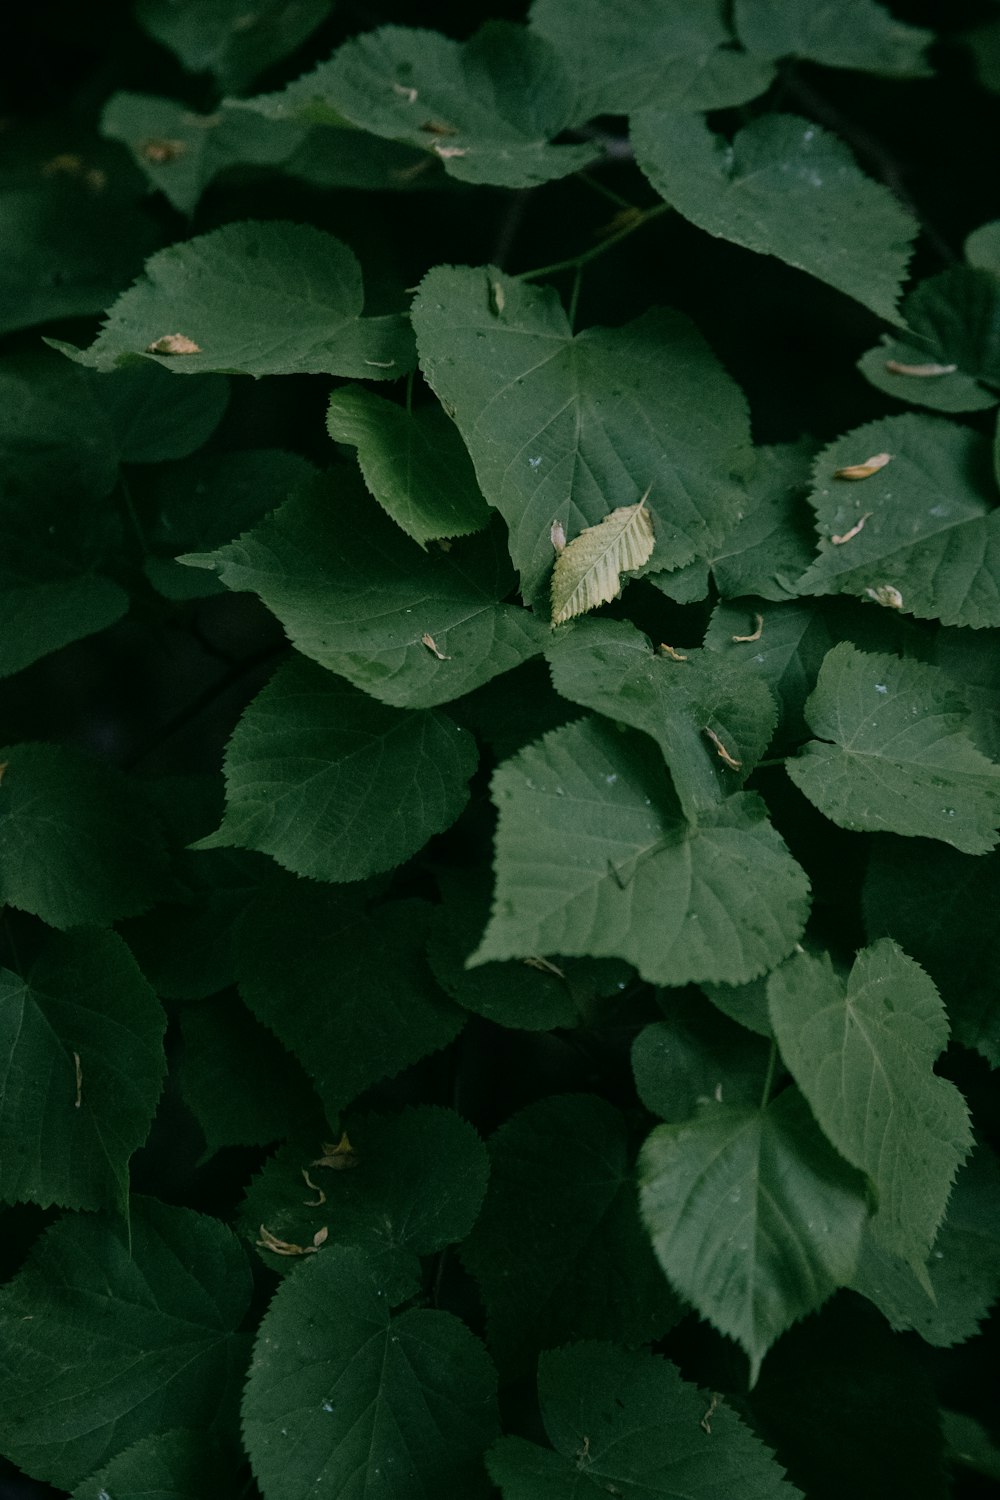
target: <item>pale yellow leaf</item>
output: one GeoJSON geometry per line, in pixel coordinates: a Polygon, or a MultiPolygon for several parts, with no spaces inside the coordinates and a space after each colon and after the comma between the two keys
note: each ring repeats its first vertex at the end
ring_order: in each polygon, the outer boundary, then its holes
{"type": "Polygon", "coordinates": [[[621,574],[641,567],[651,556],[655,542],[652,519],[645,508],[645,495],[637,504],[618,508],[597,525],[587,528],[571,541],[557,556],[552,577],[551,594],[553,627],[617,597],[621,588],[621,574]]]}

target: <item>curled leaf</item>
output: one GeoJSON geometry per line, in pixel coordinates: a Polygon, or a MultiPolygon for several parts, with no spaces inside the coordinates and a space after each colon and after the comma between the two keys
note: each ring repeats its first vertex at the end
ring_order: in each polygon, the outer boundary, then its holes
{"type": "Polygon", "coordinates": [[[567,544],[565,531],[562,523],[558,520],[554,520],[550,529],[550,538],[553,548],[557,553],[561,553],[565,548],[567,544]]]}
{"type": "Polygon", "coordinates": [[[764,621],[762,614],[756,612],[754,616],[755,626],[754,630],[751,634],[745,635],[733,635],[731,639],[733,643],[754,643],[760,640],[762,634],[764,621]]]}
{"type": "Polygon", "coordinates": [[[440,661],[452,660],[450,656],[440,651],[433,638],[428,632],[424,632],[421,637],[422,644],[440,661]]]}
{"type": "Polygon", "coordinates": [[[901,610],[903,606],[903,597],[901,593],[895,586],[888,584],[883,584],[873,588],[869,587],[865,589],[866,594],[877,603],[885,607],[901,610]]]}
{"type": "Polygon", "coordinates": [[[866,522],[873,513],[869,512],[861,516],[857,523],[846,532],[842,534],[832,535],[830,539],[831,543],[835,545],[842,545],[850,541],[860,533],[866,522]]]}
{"type": "Polygon", "coordinates": [[[892,455],[885,453],[879,453],[863,461],[862,463],[839,468],[834,471],[834,477],[847,480],[860,480],[868,478],[886,466],[891,460],[892,455]]]}
{"type": "Polygon", "coordinates": [[[713,744],[719,757],[730,770],[739,771],[742,767],[742,762],[734,757],[729,751],[716,732],[706,725],[704,731],[713,744]]]}
{"type": "Polygon", "coordinates": [[[684,662],[688,660],[687,656],[666,643],[660,643],[657,653],[677,662],[684,662]]]}
{"type": "Polygon", "coordinates": [[[553,627],[617,597],[621,589],[621,574],[641,567],[651,556],[655,543],[652,519],[645,507],[648,491],[637,504],[618,508],[598,524],[585,529],[557,555],[553,574],[551,589],[553,627]]]}
{"type": "Polygon", "coordinates": [[[345,1131],[337,1143],[324,1143],[322,1148],[323,1154],[320,1158],[313,1161],[310,1165],[326,1167],[335,1170],[343,1170],[357,1166],[358,1162],[357,1156],[345,1131]]]}
{"type": "Polygon", "coordinates": [[[939,364],[935,363],[915,364],[909,364],[891,359],[885,361],[885,369],[890,373],[904,376],[922,378],[935,378],[955,373],[958,368],[956,364],[939,364]]]}
{"type": "Polygon", "coordinates": [[[327,1236],[328,1230],[322,1229],[313,1236],[313,1245],[305,1246],[279,1239],[261,1223],[259,1230],[259,1237],[256,1243],[258,1247],[278,1255],[288,1257],[298,1257],[316,1253],[316,1252],[327,1236]]]}
{"type": "Polygon", "coordinates": [[[464,157],[467,153],[467,149],[455,146],[444,146],[436,142],[433,148],[435,153],[443,160],[464,157]]]}
{"type": "Polygon", "coordinates": [[[187,150],[187,144],[182,140],[159,138],[154,138],[144,142],[141,148],[141,154],[146,160],[155,165],[164,165],[176,160],[185,154],[187,150]]]}
{"type": "Polygon", "coordinates": [[[165,355],[189,355],[203,352],[200,346],[188,337],[180,333],[174,333],[161,336],[146,347],[146,353],[165,355]]]}

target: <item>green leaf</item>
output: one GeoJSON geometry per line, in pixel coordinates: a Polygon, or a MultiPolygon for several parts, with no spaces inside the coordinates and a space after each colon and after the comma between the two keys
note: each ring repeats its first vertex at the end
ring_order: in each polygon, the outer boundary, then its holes
{"type": "MultiPolygon", "coordinates": [[[[151,583],[166,599],[183,600],[224,592],[222,584],[208,572],[184,566],[175,560],[180,553],[221,547],[257,521],[305,483],[317,471],[300,455],[278,449],[258,448],[217,453],[201,452],[182,462],[157,467],[148,478],[144,491],[136,497],[148,550],[143,569],[151,583]]],[[[169,379],[149,363],[125,369],[154,369],[164,382],[169,379]]],[[[185,382],[170,382],[173,388],[187,390],[185,382]]]]}
{"type": "Polygon", "coordinates": [[[996,275],[1000,275],[1000,218],[981,225],[967,236],[964,247],[966,259],[971,266],[991,271],[996,275]]]}
{"type": "Polygon", "coordinates": [[[116,1500],[217,1500],[225,1493],[232,1465],[225,1453],[203,1434],[190,1429],[178,1429],[144,1438],[118,1455],[74,1490],[71,1500],[99,1500],[113,1495],[116,1500]]]}
{"type": "Polygon", "coordinates": [[[773,1040],[773,1032],[770,1022],[767,1000],[767,976],[762,976],[748,984],[740,986],[716,985],[702,985],[702,989],[715,1007],[742,1027],[773,1040]]]}
{"type": "Polygon", "coordinates": [[[935,37],[930,31],[902,23],[876,0],[839,0],[815,6],[803,6],[796,0],[735,0],[734,21],[738,37],[749,52],[768,60],[789,56],[829,66],[897,77],[928,77],[933,71],[924,57],[924,50],[935,37]]]}
{"type": "Polygon", "coordinates": [[[618,597],[623,586],[620,574],[641,568],[651,557],[655,544],[653,525],[643,497],[637,504],[618,508],[594,526],[586,528],[557,553],[551,584],[551,616],[553,625],[559,625],[618,597]]]}
{"type": "Polygon", "coordinates": [[[862,893],[866,931],[870,940],[889,935],[928,971],[945,1001],[955,1040],[979,1051],[993,1067],[1000,1067],[1000,997],[993,972],[993,961],[1000,938],[1000,854],[975,857],[939,846],[879,838],[874,844],[862,893]]]}
{"type": "Polygon", "coordinates": [[[420,543],[472,533],[485,526],[491,514],[479,491],[470,457],[452,423],[436,403],[410,411],[360,386],[345,386],[332,393],[327,414],[327,429],[332,439],[357,447],[360,467],[369,490],[386,512],[406,534],[420,543]]]}
{"type": "Polygon", "coordinates": [[[460,1254],[477,1281],[486,1306],[489,1345],[501,1371],[514,1376],[531,1368],[535,1353],[572,1337],[614,1337],[629,1345],[658,1339],[677,1321],[679,1310],[654,1261],[638,1217],[625,1122],[619,1111],[594,1095],[567,1095],[542,1100],[517,1113],[490,1140],[491,1176],[483,1209],[460,1254]]]}
{"type": "Polygon", "coordinates": [[[0,1293],[0,1408],[4,1453],[27,1474],[69,1489],[138,1440],[188,1424],[210,1434],[230,1406],[245,1357],[245,1339],[236,1332],[248,1308],[252,1284],[240,1242],[222,1223],[191,1211],[135,1197],[128,1229],[120,1219],[70,1215],[55,1224],[37,1241],[20,1273],[0,1293]]]}
{"type": "Polygon", "coordinates": [[[656,533],[656,568],[676,568],[720,542],[739,512],[741,492],[737,482],[751,464],[747,408],[743,396],[691,323],[680,314],[655,308],[621,328],[589,328],[575,336],[554,292],[508,278],[491,268],[436,267],[422,281],[412,314],[424,374],[456,421],[473,459],[482,493],[509,523],[511,554],[527,598],[542,604],[554,558],[550,529],[557,520],[570,540],[617,508],[636,504],[645,491],[656,533]]]}
{"type": "Polygon", "coordinates": [[[808,601],[791,601],[781,604],[766,604],[762,609],[755,598],[717,604],[705,635],[705,648],[727,660],[734,670],[740,670],[749,682],[757,673],[781,704],[781,732],[791,743],[799,743],[807,732],[802,711],[825,656],[838,639],[837,622],[829,618],[822,608],[808,601]],[[755,633],[758,619],[762,631],[757,641],[735,639],[755,633]]]}
{"type": "Polygon", "coordinates": [[[1000,279],[990,271],[957,266],[921,282],[903,301],[900,317],[909,331],[905,338],[884,337],[882,346],[868,351],[858,363],[858,368],[874,387],[903,401],[947,412],[983,410],[995,405],[1000,397],[995,390],[984,390],[979,381],[1000,385],[1000,279]]]}
{"type": "Polygon", "coordinates": [[[309,1259],[278,1290],[262,1322],[243,1402],[244,1433],[251,1463],[266,1500],[304,1500],[317,1494],[316,1479],[328,1495],[388,1493],[401,1500],[419,1500],[428,1495],[483,1496],[488,1489],[481,1456],[498,1429],[494,1372],[482,1345],[453,1314],[414,1308],[392,1318],[384,1290],[377,1286],[363,1252],[336,1245],[309,1259]]]}
{"type": "Polygon", "coordinates": [[[631,133],[637,162],[661,196],[700,229],[759,253],[773,255],[833,286],[887,320],[896,321],[896,304],[917,226],[888,189],[861,174],[845,144],[812,122],[792,115],[765,114],[738,132],[731,145],[711,132],[699,116],[644,109],[633,116],[631,133]]]}
{"type": "Polygon", "coordinates": [[[472,736],[438,711],[407,712],[384,706],[300,656],[285,663],[244,712],[226,748],[226,808],[221,827],[195,846],[202,850],[235,845],[268,853],[291,872],[325,881],[354,881],[396,867],[454,822],[468,800],[468,782],[477,767],[477,752],[472,736]]]}
{"type": "Polygon", "coordinates": [[[256,115],[223,106],[209,114],[198,114],[179,101],[146,94],[118,92],[107,101],[101,116],[101,134],[123,143],[154,189],[162,191],[170,203],[182,213],[192,213],[208,183],[225,168],[282,165],[305,140],[306,127],[272,122],[256,115]]]}
{"type": "Polygon", "coordinates": [[[747,778],[766,749],[777,721],[774,697],[761,677],[748,674],[743,663],[730,662],[711,651],[690,651],[682,661],[652,651],[645,636],[627,622],[595,621],[556,637],[547,652],[555,688],[563,696],[650,735],[662,751],[685,816],[691,819],[716,807],[747,778]]]}
{"type": "Polygon", "coordinates": [[[434,914],[428,944],[428,961],[439,984],[459,1005],[503,1026],[540,1032],[579,1024],[579,1012],[575,1002],[574,969],[593,967],[586,960],[553,968],[537,957],[503,964],[486,964],[474,969],[466,969],[466,961],[479,942],[489,917],[492,881],[487,871],[450,872],[439,880],[444,900],[434,914]]]}
{"type": "Polygon", "coordinates": [[[72,748],[40,743],[15,745],[0,750],[0,899],[58,928],[103,924],[146,910],[161,893],[166,879],[166,857],[159,830],[143,797],[119,771],[72,748]]]}
{"type": "Polygon", "coordinates": [[[772,66],[731,48],[732,35],[719,0],[690,0],[681,7],[668,0],[640,0],[627,8],[603,6],[599,0],[535,0],[531,10],[531,28],[555,45],[576,86],[577,104],[573,118],[580,123],[601,114],[624,115],[649,103],[681,110],[711,110],[744,103],[766,90],[774,74],[772,66]]]}
{"type": "Polygon", "coordinates": [[[753,1385],[766,1352],[785,1329],[821,1304],[854,1274],[867,1210],[864,1180],[843,1162],[821,1134],[800,1094],[789,1088],[762,1110],[712,1104],[689,1122],[659,1125],[644,1144],[639,1163],[641,1210],[658,1258],[671,1283],[717,1328],[740,1344],[749,1357],[753,1385]]]}
{"type": "Polygon", "coordinates": [[[448,174],[467,182],[525,189],[577,171],[589,165],[599,153],[593,144],[553,145],[551,141],[573,123],[574,92],[556,51],[543,37],[506,22],[493,20],[462,44],[433,31],[386,26],[346,42],[330,59],[280,93],[247,102],[246,108],[262,110],[272,119],[343,125],[344,119],[373,135],[415,146],[441,160],[448,174]]]}
{"type": "Polygon", "coordinates": [[[798,757],[785,763],[792,781],[824,815],[843,828],[936,838],[968,854],[982,854],[995,846],[1000,818],[1000,768],[978,751],[969,735],[968,714],[961,693],[943,671],[925,663],[860,652],[845,641],[828,652],[805,710],[806,721],[819,739],[808,741],[798,757]]]}
{"type": "MultiPolygon", "coordinates": [[[[473,1127],[453,1111],[424,1105],[394,1115],[362,1115],[348,1120],[350,1146],[349,1169],[337,1170],[343,1158],[330,1154],[318,1138],[300,1135],[272,1158],[249,1187],[240,1215],[243,1231],[256,1243],[261,1225],[280,1239],[307,1247],[320,1227],[329,1231],[319,1253],[325,1256],[332,1245],[351,1245],[364,1251],[393,1301],[408,1297],[415,1255],[428,1256],[467,1236],[480,1210],[488,1177],[487,1151],[473,1127]],[[315,1192],[304,1182],[304,1172],[316,1186],[315,1192]]],[[[298,1259],[281,1257],[264,1248],[261,1256],[278,1271],[293,1269],[298,1259]]]]}
{"type": "Polygon", "coordinates": [[[723,1017],[698,994],[662,992],[659,1000],[666,1019],[646,1025],[633,1042],[631,1058],[637,1093],[646,1109],[668,1122],[682,1122],[696,1114],[700,1106],[713,1102],[739,1106],[756,1106],[761,1096],[769,1059],[768,1043],[723,1017]]]}
{"type": "Polygon", "coordinates": [[[858,427],[826,448],[816,460],[816,487],[811,497],[821,538],[819,555],[797,584],[799,592],[817,594],[845,593],[899,609],[920,618],[976,628],[1000,625],[1000,593],[996,581],[1000,560],[1000,519],[988,440],[972,430],[936,417],[907,414],[858,427]],[[854,482],[836,477],[836,471],[885,452],[892,460],[868,478],[854,482]],[[863,529],[846,543],[836,544],[826,538],[850,532],[864,514],[868,516],[863,529]]]}
{"type": "Polygon", "coordinates": [[[427,708],[452,700],[535,655],[549,634],[545,624],[517,605],[504,603],[515,582],[498,522],[481,535],[457,542],[448,552],[423,552],[368,498],[355,475],[338,473],[334,497],[329,479],[318,480],[236,542],[213,553],[184,559],[193,565],[214,568],[228,589],[255,591],[279,619],[298,651],[394,707],[427,708]]]}
{"type": "Polygon", "coordinates": [[[211,72],[223,89],[242,90],[260,74],[296,50],[330,13],[332,0],[242,0],[139,0],[136,17],[149,35],[175,53],[187,72],[211,72]]]}
{"type": "Polygon", "coordinates": [[[402,316],[362,317],[364,299],[360,266],[351,249],[332,236],[310,226],[277,221],[233,223],[159,252],[148,261],[143,276],[113,304],[94,343],[86,350],[57,345],[78,362],[104,372],[136,358],[155,361],[175,374],[238,373],[256,375],[321,373],[368,379],[397,379],[413,365],[409,330],[402,316]],[[162,347],[162,342],[178,337],[187,342],[176,353],[162,347]]]}
{"type": "Polygon", "coordinates": [[[284,878],[247,909],[236,930],[235,947],[240,993],[259,1020],[273,1031],[309,1074],[329,1117],[336,1119],[342,1109],[366,1088],[449,1043],[459,1032],[465,1017],[435,988],[423,956],[429,908],[419,901],[392,901],[366,912],[363,893],[353,888],[338,890],[284,878]]]}
{"type": "Polygon", "coordinates": [[[979,631],[975,633],[959,629],[941,629],[934,635],[930,660],[944,670],[961,689],[970,713],[969,731],[976,744],[991,759],[1000,760],[1000,632],[979,631]]]}
{"type": "Polygon", "coordinates": [[[947,1015],[931,979],[894,942],[885,939],[859,952],[845,985],[828,959],[799,953],[769,977],[768,988],[770,1015],[782,1056],[826,1135],[843,1157],[872,1178],[879,1205],[870,1227],[877,1243],[906,1260],[919,1276],[945,1210],[954,1175],[971,1146],[967,1105],[953,1084],[934,1075],[933,1063],[948,1041],[947,1015]]]}
{"type": "Polygon", "coordinates": [[[301,1066],[276,1041],[274,1035],[261,1026],[235,996],[227,995],[181,1010],[180,1025],[183,1050],[180,1074],[181,1095],[203,1131],[206,1157],[227,1146],[264,1146],[285,1138],[301,1117],[317,1106],[301,1066]]]}
{"type": "Polygon", "coordinates": [[[217,376],[206,376],[190,385],[176,384],[152,361],[143,361],[127,365],[110,375],[86,374],[98,405],[104,409],[121,462],[132,464],[152,464],[186,457],[210,438],[224,415],[229,395],[229,381],[217,376]]]}
{"type": "Polygon", "coordinates": [[[128,1161],[145,1139],[157,1105],[166,1068],[163,1046],[165,1015],[122,940],[110,932],[77,932],[64,935],[52,934],[26,978],[0,969],[0,1060],[0,1197],[9,1202],[25,1201],[86,1209],[124,1207],[128,1200],[128,1161]]]}
{"type": "Polygon", "coordinates": [[[748,794],[734,794],[695,826],[685,823],[658,753],[646,736],[619,732],[600,720],[585,720],[553,732],[498,768],[492,790],[500,813],[496,857],[497,883],[492,920],[471,963],[536,955],[616,956],[634,964],[643,978],[658,984],[679,985],[692,981],[745,982],[775,965],[794,946],[807,913],[808,882],[767,819],[760,799],[748,794]]]}
{"type": "Polygon", "coordinates": [[[876,1304],[894,1330],[915,1330],[930,1345],[945,1348],[973,1337],[1000,1294],[1000,1168],[989,1148],[980,1146],[967,1164],[959,1171],[947,1213],[926,1266],[926,1278],[932,1293],[905,1263],[880,1247],[872,1234],[866,1234],[853,1288],[876,1304]]]}

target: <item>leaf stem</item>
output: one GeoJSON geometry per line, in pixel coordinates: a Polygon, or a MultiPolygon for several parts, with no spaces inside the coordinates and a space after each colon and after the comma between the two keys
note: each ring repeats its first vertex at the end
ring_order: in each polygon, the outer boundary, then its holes
{"type": "Polygon", "coordinates": [[[621,210],[632,212],[637,211],[634,204],[585,171],[577,174],[577,179],[608,200],[621,210]]]}
{"type": "Polygon", "coordinates": [[[569,301],[568,314],[568,319],[571,330],[575,330],[578,300],[583,276],[583,266],[578,266],[575,273],[569,301]]]}
{"type": "Polygon", "coordinates": [[[602,241],[577,255],[542,267],[519,273],[511,279],[518,280],[535,280],[567,270],[578,270],[597,258],[642,227],[671,210],[671,205],[661,202],[646,210],[630,211],[628,221],[621,228],[605,237],[602,241]]]}
{"type": "Polygon", "coordinates": [[[772,1040],[760,1105],[761,1110],[765,1109],[769,1101],[777,1060],[777,1043],[772,1040]]]}

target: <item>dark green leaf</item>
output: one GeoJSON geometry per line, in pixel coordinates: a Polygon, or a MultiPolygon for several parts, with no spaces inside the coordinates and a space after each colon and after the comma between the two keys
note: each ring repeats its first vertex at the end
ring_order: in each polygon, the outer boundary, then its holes
{"type": "Polygon", "coordinates": [[[650,1134],[639,1159],[641,1209],[658,1258],[671,1283],[716,1327],[741,1345],[750,1359],[752,1385],[767,1351],[786,1328],[822,1303],[854,1274],[868,1208],[864,1180],[841,1160],[818,1129],[800,1093],[789,1088],[763,1110],[714,1104],[686,1123],[660,1125],[650,1134]]]}
{"type": "Polygon", "coordinates": [[[223,89],[242,90],[262,72],[295,51],[324,20],[331,8],[332,0],[249,0],[182,0],[138,0],[137,19],[153,38],[172,50],[189,72],[211,72],[223,89]]]}
{"type": "Polygon", "coordinates": [[[240,992],[258,1019],[269,1026],[310,1075],[329,1117],[333,1118],[364,1089],[447,1044],[460,1030],[464,1017],[435,987],[423,956],[429,907],[418,901],[394,901],[366,912],[362,893],[352,888],[337,890],[289,879],[281,880],[243,915],[235,934],[235,946],[240,992]]]}
{"type": "Polygon", "coordinates": [[[225,757],[226,808],[221,827],[195,847],[205,849],[236,845],[268,854],[294,873],[325,881],[357,881],[401,864],[454,822],[468,799],[468,782],[476,769],[477,753],[472,736],[439,711],[408,712],[388,707],[299,656],[284,664],[248,707],[229,741],[225,757]]]}
{"type": "Polygon", "coordinates": [[[838,638],[834,624],[820,608],[808,601],[790,601],[783,604],[759,603],[754,598],[720,603],[713,612],[705,637],[705,646],[742,666],[743,674],[758,673],[781,703],[783,735],[799,742],[807,732],[802,711],[825,656],[838,638]],[[735,637],[755,634],[758,617],[762,626],[758,641],[738,641],[735,637]]]}
{"type": "Polygon", "coordinates": [[[412,366],[412,339],[402,316],[362,317],[364,298],[360,265],[351,250],[339,240],[311,226],[278,221],[230,224],[157,253],[147,262],[144,275],[114,303],[95,342],[86,350],[57,345],[80,363],[105,372],[136,358],[153,360],[181,375],[215,372],[262,375],[320,373],[371,379],[399,378],[412,366]]]}
{"type": "Polygon", "coordinates": [[[778,716],[775,701],[762,676],[748,674],[743,663],[732,662],[711,651],[690,651],[682,662],[653,652],[646,637],[626,622],[592,621],[555,636],[547,652],[556,690],[568,699],[649,734],[660,746],[685,816],[693,820],[702,812],[715,808],[749,776],[769,743],[778,716]]]}
{"type": "Polygon", "coordinates": [[[26,978],[0,969],[0,1079],[0,1196],[9,1202],[25,1201],[81,1208],[124,1208],[128,1200],[128,1161],[147,1136],[167,1069],[162,1044],[165,1022],[163,1011],[121,939],[108,931],[52,935],[26,978]]]}
{"type": "MultiPolygon", "coordinates": [[[[747,484],[746,502],[740,520],[721,544],[710,553],[709,563],[718,592],[725,599],[751,594],[766,600],[784,601],[790,596],[789,580],[795,580],[812,560],[814,542],[803,499],[810,486],[812,444],[807,441],[757,448],[755,469],[747,484]]],[[[752,633],[752,623],[744,633],[752,633]]]]}
{"type": "Polygon", "coordinates": [[[1000,768],[978,751],[969,734],[968,713],[961,693],[943,671],[925,663],[860,652],[845,641],[828,652],[804,714],[816,736],[786,768],[795,785],[835,824],[852,830],[885,831],[939,839],[966,853],[982,854],[995,846],[1000,822],[1000,768]]]}
{"type": "Polygon", "coordinates": [[[146,910],[162,891],[166,881],[166,858],[159,827],[142,796],[120,772],[69,747],[38,743],[17,745],[0,750],[0,899],[57,927],[104,924],[146,910]]]}
{"type": "Polygon", "coordinates": [[[978,227],[967,236],[964,247],[966,259],[971,266],[1000,274],[1000,220],[994,220],[978,227]]]}
{"type": "Polygon", "coordinates": [[[453,700],[539,652],[549,628],[520,606],[503,602],[515,586],[500,526],[456,544],[446,553],[436,549],[425,553],[399,530],[364,492],[357,477],[338,471],[335,498],[328,479],[319,480],[236,542],[213,553],[185,559],[196,566],[214,568],[228,589],[256,591],[279,619],[298,650],[384,702],[398,707],[425,708],[453,700]]]}
{"type": "Polygon", "coordinates": [[[594,1095],[568,1095],[543,1100],[517,1113],[490,1140],[491,1176],[483,1211],[460,1253],[479,1284],[487,1310],[489,1344],[501,1371],[515,1374],[531,1367],[534,1354],[572,1337],[613,1337],[631,1345],[657,1339],[677,1320],[679,1311],[652,1256],[638,1216],[625,1123],[618,1111],[594,1095]]]}
{"type": "Polygon", "coordinates": [[[902,77],[926,77],[932,72],[923,54],[934,35],[930,31],[904,24],[875,0],[835,0],[831,3],[804,6],[796,0],[735,0],[734,22],[739,38],[751,53],[769,60],[788,55],[832,67],[902,77]]]}
{"type": "Polygon", "coordinates": [[[902,304],[901,317],[909,332],[904,339],[885,338],[881,347],[867,351],[857,366],[873,386],[901,400],[947,412],[976,411],[995,405],[1000,396],[978,384],[979,380],[1000,386],[1000,279],[990,271],[957,266],[920,283],[902,304]]]}
{"type": "Polygon", "coordinates": [[[423,279],[412,312],[424,374],[456,421],[473,458],[482,492],[509,523],[511,554],[527,598],[541,601],[555,557],[550,532],[557,519],[569,540],[619,507],[637,503],[646,490],[655,533],[654,567],[672,569],[710,551],[738,517],[741,493],[736,481],[750,466],[749,431],[745,399],[691,323],[679,314],[656,308],[622,328],[588,328],[575,337],[554,292],[505,277],[494,269],[436,267],[423,279]]]}
{"type": "Polygon", "coordinates": [[[327,415],[327,429],[333,439],[357,447],[359,464],[369,490],[397,525],[417,542],[469,534],[486,526],[490,512],[478,489],[470,458],[453,424],[436,404],[409,411],[360,386],[345,386],[332,393],[327,415]]]}
{"type": "Polygon", "coordinates": [[[330,1246],[301,1267],[278,1290],[262,1322],[243,1404],[244,1432],[251,1462],[266,1500],[304,1500],[320,1491],[333,1496],[382,1492],[402,1500],[421,1500],[428,1495],[482,1497],[488,1488],[481,1455],[498,1428],[494,1371],[482,1346],[457,1318],[445,1312],[414,1308],[391,1318],[388,1297],[375,1281],[364,1253],[352,1247],[330,1246]]]}
{"type": "Polygon", "coordinates": [[[17,1277],[0,1292],[0,1411],[3,1452],[29,1474],[68,1489],[142,1438],[189,1424],[210,1432],[230,1405],[245,1356],[245,1340],[236,1332],[247,1310],[251,1288],[248,1265],[238,1240],[223,1224],[192,1211],[133,1198],[128,1229],[121,1220],[89,1216],[68,1216],[45,1232],[17,1277]]]}
{"type": "Polygon", "coordinates": [[[647,1109],[667,1122],[682,1122],[695,1115],[701,1106],[713,1102],[739,1106],[757,1105],[761,1097],[770,1051],[765,1041],[721,1016],[702,996],[685,993],[661,992],[660,1003],[667,1019],[644,1027],[632,1046],[632,1063],[637,1093],[647,1109]]]}
{"type": "Polygon", "coordinates": [[[711,132],[699,116],[645,109],[632,117],[632,136],[637,162],[667,202],[707,233],[780,259],[830,284],[889,321],[896,321],[896,304],[917,226],[888,189],[861,174],[847,148],[836,137],[804,118],[772,113],[760,117],[738,132],[731,145],[711,132]]]}
{"type": "Polygon", "coordinates": [[[232,1464],[222,1450],[202,1433],[189,1429],[178,1429],[144,1438],[119,1454],[108,1464],[73,1490],[72,1500],[142,1500],[218,1500],[225,1495],[232,1464]]]}
{"type": "Polygon", "coordinates": [[[506,763],[495,774],[492,791],[500,813],[496,855],[497,881],[493,917],[472,963],[518,957],[564,955],[617,956],[635,965],[642,977],[659,984],[679,985],[691,981],[745,982],[775,965],[791,948],[801,932],[807,910],[808,881],[768,821],[762,802],[751,794],[735,794],[693,826],[685,822],[660,757],[648,737],[618,731],[600,720],[585,720],[553,732],[506,763]]]}
{"type": "Polygon", "coordinates": [[[868,1175],[876,1188],[878,1207],[870,1227],[877,1244],[906,1260],[919,1276],[945,1210],[954,1175],[971,1146],[968,1109],[955,1085],[934,1075],[933,1064],[949,1040],[947,1015],[931,979],[894,942],[884,939],[859,952],[845,985],[827,958],[800,953],[775,970],[768,982],[769,1011],[782,1056],[822,1128],[844,1158],[868,1175]]]}

